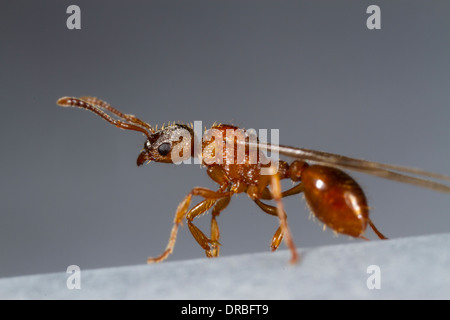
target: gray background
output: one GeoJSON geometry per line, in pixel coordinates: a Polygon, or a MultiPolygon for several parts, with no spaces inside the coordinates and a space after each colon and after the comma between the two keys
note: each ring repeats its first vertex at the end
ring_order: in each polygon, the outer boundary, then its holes
{"type": "MultiPolygon", "coordinates": [[[[217,121],[249,128],[280,129],[281,144],[317,149],[370,160],[411,166],[449,174],[450,66],[449,1],[376,1],[382,11],[382,29],[371,31],[366,28],[366,9],[373,1],[77,1],[82,13],[82,30],[68,30],[66,9],[73,1],[3,1],[0,10],[0,104],[2,109],[0,175],[0,277],[63,271],[72,263],[86,269],[146,263],[146,257],[159,255],[166,245],[175,209],[183,197],[194,186],[215,187],[202,168],[192,165],[153,164],[138,168],[134,163],[145,141],[141,134],[116,129],[92,114],[81,110],[58,108],[54,102],[61,96],[93,95],[106,100],[123,112],[132,113],[153,125],[176,120],[188,122],[200,119],[206,127],[217,121]]],[[[391,238],[448,232],[450,228],[449,196],[415,187],[354,174],[367,193],[374,221],[381,231],[391,238]]],[[[235,198],[219,219],[223,256],[267,251],[277,224],[276,219],[263,213],[243,194],[235,198]]],[[[294,238],[299,248],[350,242],[347,236],[336,237],[311,220],[301,196],[284,201],[294,238]]],[[[179,234],[172,261],[205,256],[184,227],[179,234]]],[[[203,216],[196,225],[207,231],[211,217],[203,216]]],[[[368,230],[367,236],[375,240],[375,235],[368,230]]]]}

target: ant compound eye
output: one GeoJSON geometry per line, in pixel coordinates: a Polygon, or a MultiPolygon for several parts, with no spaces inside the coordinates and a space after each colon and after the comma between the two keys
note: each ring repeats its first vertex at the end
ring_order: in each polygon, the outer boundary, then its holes
{"type": "Polygon", "coordinates": [[[171,148],[171,144],[167,142],[166,142],[159,145],[158,150],[158,151],[161,156],[165,156],[170,152],[171,148]]]}

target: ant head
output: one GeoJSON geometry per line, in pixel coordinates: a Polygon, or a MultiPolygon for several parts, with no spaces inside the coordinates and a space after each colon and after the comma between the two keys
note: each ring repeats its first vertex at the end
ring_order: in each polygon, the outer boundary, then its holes
{"type": "Polygon", "coordinates": [[[173,124],[163,128],[151,134],[146,141],[143,149],[137,159],[137,166],[143,165],[147,161],[152,161],[166,163],[178,163],[191,157],[193,152],[193,130],[188,126],[181,124],[173,124]]]}

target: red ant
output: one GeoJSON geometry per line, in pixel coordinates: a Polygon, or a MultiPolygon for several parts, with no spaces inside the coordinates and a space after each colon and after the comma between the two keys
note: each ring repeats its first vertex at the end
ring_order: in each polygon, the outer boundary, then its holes
{"type": "Polygon", "coordinates": [[[291,252],[291,264],[299,260],[283,208],[282,198],[303,192],[307,203],[314,215],[322,222],[336,232],[358,238],[367,239],[363,235],[368,224],[380,239],[388,239],[379,232],[369,217],[369,208],[363,191],[356,181],[340,169],[348,169],[419,186],[443,192],[450,193],[450,186],[411,175],[415,175],[450,181],[450,177],[421,170],[356,159],[328,153],[305,149],[251,142],[249,138],[228,140],[227,131],[243,130],[234,126],[221,124],[214,125],[210,128],[221,134],[221,139],[202,139],[200,150],[196,152],[194,147],[196,138],[192,127],[184,124],[174,124],[155,130],[147,123],[130,114],[123,114],[107,103],[94,97],[84,97],[78,98],[64,97],[57,101],[58,105],[84,108],[93,112],[118,128],[142,132],[147,138],[144,147],[137,159],[138,166],[151,161],[167,163],[174,163],[174,155],[181,155],[180,160],[200,156],[210,178],[220,185],[217,191],[199,187],[193,188],[178,206],[175,214],[174,223],[166,250],[157,258],[148,258],[147,263],[161,262],[166,259],[173,251],[179,226],[185,218],[189,229],[197,242],[205,251],[207,257],[215,257],[219,256],[220,234],[216,217],[226,208],[234,194],[245,192],[264,212],[279,217],[280,225],[272,238],[271,246],[272,251],[277,250],[283,238],[291,252]],[[284,161],[279,161],[276,167],[259,153],[256,161],[251,161],[250,152],[251,148],[275,152],[298,159],[289,164],[284,161]],[[194,218],[213,208],[209,239],[193,222],[194,218]],[[281,179],[290,179],[298,184],[282,192],[280,183],[281,179]],[[242,162],[233,161],[236,157],[239,145],[244,145],[245,155],[242,162]],[[205,199],[189,210],[192,196],[199,196],[205,199]],[[268,205],[260,200],[275,200],[276,206],[268,205]],[[119,119],[114,119],[106,111],[115,115],[119,119]],[[262,174],[262,170],[268,170],[269,174],[262,174]],[[224,161],[207,161],[213,158],[224,161]],[[304,161],[311,161],[315,164],[309,165],[304,161]]]}

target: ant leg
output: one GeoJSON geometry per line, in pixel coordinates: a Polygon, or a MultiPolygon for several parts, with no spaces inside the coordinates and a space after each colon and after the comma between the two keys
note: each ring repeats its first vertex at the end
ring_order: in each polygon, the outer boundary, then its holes
{"type": "Polygon", "coordinates": [[[388,238],[383,235],[375,226],[371,220],[369,218],[369,224],[372,229],[377,235],[381,240],[388,240],[388,238]]]}
{"type": "Polygon", "coordinates": [[[265,212],[269,214],[274,216],[278,216],[277,207],[272,206],[264,203],[258,199],[255,199],[254,202],[265,212]]]}
{"type": "Polygon", "coordinates": [[[166,259],[173,251],[174,246],[176,241],[177,234],[179,225],[181,224],[191,200],[192,195],[188,194],[179,205],[175,214],[174,222],[166,249],[161,255],[155,258],[150,257],[147,259],[147,263],[158,263],[166,259]]]}
{"type": "MultiPolygon", "coordinates": [[[[254,199],[255,203],[265,212],[271,215],[278,216],[277,207],[272,206],[264,203],[258,199],[254,199]]],[[[283,238],[283,234],[282,230],[280,226],[275,233],[272,239],[271,245],[272,251],[277,250],[283,238]]],[[[281,198],[301,193],[303,190],[303,185],[300,183],[285,191],[281,193],[281,198]]],[[[272,194],[268,194],[269,191],[266,186],[263,192],[261,198],[267,200],[272,200],[273,198],[272,194]]]]}
{"type": "MultiPolygon", "coordinates": [[[[270,184],[273,197],[277,205],[277,212],[280,222],[281,232],[284,236],[286,244],[291,252],[291,258],[290,263],[293,264],[297,262],[298,258],[297,250],[293,241],[291,233],[287,222],[287,218],[283,208],[282,196],[280,178],[276,173],[271,174],[270,184]]],[[[274,172],[276,168],[271,167],[272,172],[274,172]]]]}
{"type": "Polygon", "coordinates": [[[293,195],[298,194],[304,191],[303,184],[300,183],[281,193],[283,198],[289,196],[293,195]]]}
{"type": "MultiPolygon", "coordinates": [[[[293,195],[303,192],[303,186],[300,182],[300,184],[298,184],[289,189],[282,192],[282,198],[293,195]]],[[[261,197],[261,199],[268,200],[272,200],[273,198],[272,194],[271,194],[269,189],[266,187],[263,191],[261,197]]]]}
{"type": "MultiPolygon", "coordinates": [[[[182,224],[182,220],[186,217],[191,200],[193,196],[201,196],[208,200],[217,200],[224,197],[230,196],[233,194],[230,192],[216,192],[212,190],[200,187],[196,187],[181,201],[177,208],[175,215],[174,222],[166,249],[161,255],[155,258],[151,257],[147,259],[147,263],[157,263],[162,261],[166,259],[173,251],[175,245],[178,229],[181,224],[182,224]]],[[[197,239],[201,239],[205,238],[207,239],[201,231],[191,223],[188,218],[188,227],[190,224],[190,230],[196,240],[200,243],[197,239]]],[[[208,210],[201,211],[201,208],[197,208],[197,215],[208,210]]],[[[191,211],[200,205],[200,204],[190,210],[191,211]]],[[[203,203],[203,206],[207,207],[207,205],[203,203]]],[[[195,216],[190,219],[191,221],[195,216]]],[[[202,243],[206,243],[203,240],[202,243]]],[[[204,200],[202,203],[206,202],[204,200]]]]}
{"type": "Polygon", "coordinates": [[[213,257],[219,257],[220,245],[219,241],[220,237],[220,232],[218,224],[216,218],[220,213],[222,211],[227,207],[231,199],[231,197],[230,196],[221,199],[217,201],[212,211],[211,226],[211,241],[212,247],[210,253],[212,258],[213,257]]]}
{"type": "Polygon", "coordinates": [[[271,246],[272,251],[276,251],[281,243],[283,238],[283,233],[280,225],[276,231],[272,239],[271,246]]]}
{"type": "MultiPolygon", "coordinates": [[[[271,247],[272,251],[273,251],[277,250],[283,238],[283,234],[281,226],[279,226],[276,231],[273,237],[272,236],[271,247]]],[[[271,215],[278,216],[278,211],[277,213],[278,208],[264,203],[257,199],[254,199],[255,203],[265,212],[271,215]]]]}

